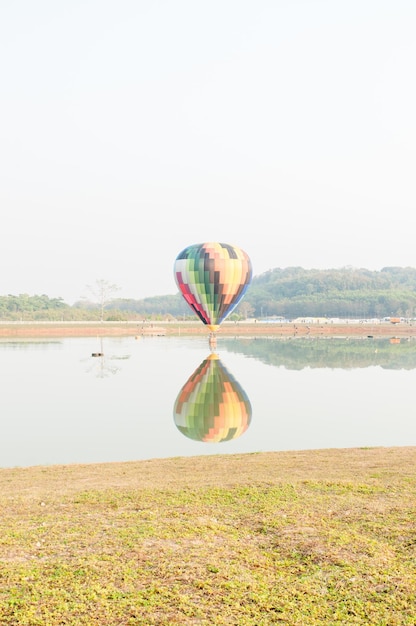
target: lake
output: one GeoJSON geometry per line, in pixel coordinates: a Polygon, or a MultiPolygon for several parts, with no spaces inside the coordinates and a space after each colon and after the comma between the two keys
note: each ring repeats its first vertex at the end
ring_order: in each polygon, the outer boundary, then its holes
{"type": "Polygon", "coordinates": [[[415,339],[257,338],[230,338],[219,337],[215,353],[210,350],[207,337],[71,338],[48,340],[0,340],[0,369],[2,384],[0,411],[3,427],[0,448],[0,467],[127,461],[166,457],[309,449],[416,445],[416,415],[414,395],[416,376],[416,343],[415,339]]]}

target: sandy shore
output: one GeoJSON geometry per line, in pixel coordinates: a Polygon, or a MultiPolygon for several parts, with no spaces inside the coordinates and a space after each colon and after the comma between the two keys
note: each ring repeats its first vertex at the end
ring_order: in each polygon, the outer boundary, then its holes
{"type": "MultiPolygon", "coordinates": [[[[209,331],[202,323],[176,322],[145,322],[96,322],[82,323],[76,322],[0,323],[0,338],[19,338],[113,336],[157,336],[204,335],[209,336],[209,331]]],[[[403,322],[395,324],[388,322],[376,324],[367,323],[323,324],[306,324],[294,323],[279,324],[255,322],[251,323],[239,322],[224,322],[218,332],[218,337],[222,336],[328,336],[399,337],[411,337],[416,336],[416,325],[403,322]]]]}

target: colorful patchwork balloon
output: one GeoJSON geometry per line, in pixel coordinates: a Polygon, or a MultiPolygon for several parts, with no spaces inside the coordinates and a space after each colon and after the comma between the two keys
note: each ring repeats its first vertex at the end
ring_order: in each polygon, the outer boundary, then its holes
{"type": "Polygon", "coordinates": [[[214,333],[223,321],[236,307],[244,295],[250,283],[252,275],[252,269],[251,262],[247,254],[239,248],[228,244],[211,242],[192,245],[184,249],[177,257],[174,264],[174,273],[176,282],[181,293],[188,304],[201,320],[214,333]]]}
{"type": "Polygon", "coordinates": [[[252,412],[251,405],[247,395],[241,386],[227,370],[216,354],[212,354],[204,360],[187,381],[179,393],[174,406],[174,422],[181,433],[194,440],[206,442],[221,442],[237,438],[245,432],[250,424],[252,412]]]}

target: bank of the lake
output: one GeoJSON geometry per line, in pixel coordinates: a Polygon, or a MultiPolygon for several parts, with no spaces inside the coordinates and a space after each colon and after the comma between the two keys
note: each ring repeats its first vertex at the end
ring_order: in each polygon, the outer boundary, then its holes
{"type": "Polygon", "coordinates": [[[0,623],[10,626],[107,625],[215,625],[268,626],[275,623],[295,626],[348,625],[414,625],[416,616],[416,447],[343,449],[179,458],[98,465],[79,465],[0,469],[0,537],[0,623]]]}
{"type": "MultiPolygon", "coordinates": [[[[202,335],[209,336],[209,329],[200,322],[180,322],[176,321],[152,322],[123,321],[117,322],[60,322],[0,322],[0,338],[72,337],[107,336],[115,336],[202,335]]],[[[220,327],[217,334],[218,338],[222,336],[278,336],[285,337],[314,336],[389,337],[416,337],[416,324],[404,322],[393,324],[389,322],[373,323],[369,322],[363,323],[352,322],[338,323],[265,323],[260,321],[256,322],[229,322],[225,321],[220,327]]]]}

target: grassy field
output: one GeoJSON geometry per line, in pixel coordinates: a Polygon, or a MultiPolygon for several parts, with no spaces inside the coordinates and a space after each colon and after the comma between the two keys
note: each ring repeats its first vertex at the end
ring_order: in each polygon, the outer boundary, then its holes
{"type": "Polygon", "coordinates": [[[294,626],[335,625],[391,626],[416,625],[416,447],[266,453],[182,458],[99,465],[76,465],[7,469],[0,470],[0,623],[9,626],[241,625],[264,626],[286,624],[294,626]]]}

